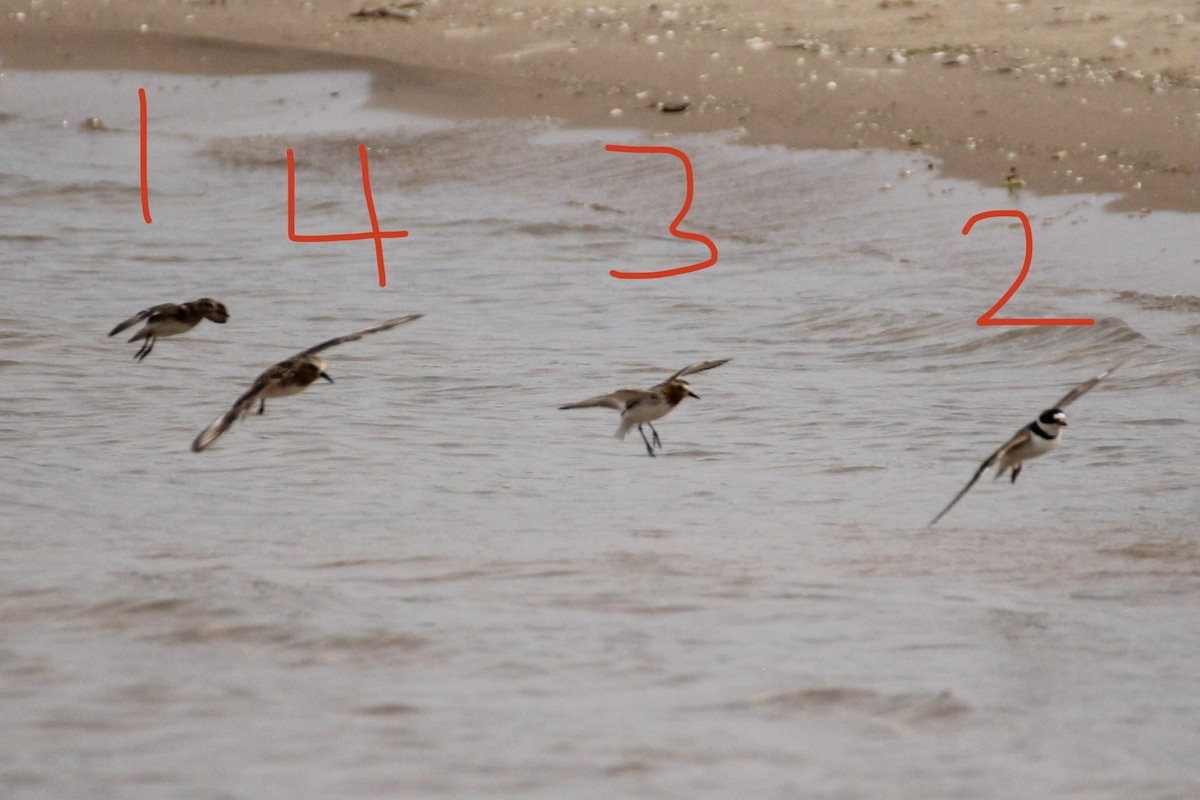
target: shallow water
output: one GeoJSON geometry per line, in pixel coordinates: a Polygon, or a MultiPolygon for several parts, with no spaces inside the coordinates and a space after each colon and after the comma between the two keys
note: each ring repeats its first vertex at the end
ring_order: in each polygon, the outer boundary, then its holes
{"type": "Polygon", "coordinates": [[[366,108],[370,78],[353,73],[244,78],[8,72],[0,82],[0,379],[0,631],[0,782],[6,797],[465,797],[1182,798],[1200,795],[1200,493],[1196,486],[1200,228],[1185,215],[1112,216],[1100,196],[1037,197],[940,179],[919,155],[748,148],[726,135],[650,139],[633,132],[563,130],[550,123],[431,120],[366,108]],[[271,402],[199,456],[187,444],[270,364],[322,340],[410,311],[426,318],[328,352],[334,384],[271,402]],[[1122,369],[1072,407],[1063,447],[1027,465],[1018,483],[981,481],[936,529],[924,527],[991,450],[1073,385],[1124,359],[1122,369]],[[658,424],[665,450],[651,460],[637,437],[616,441],[617,414],[605,409],[558,412],[557,405],[624,386],[648,386],[694,360],[732,356],[733,362],[693,379],[698,394],[658,424]],[[232,319],[160,342],[145,363],[109,328],[141,307],[209,295],[227,303],[232,319]],[[286,148],[296,149],[299,233],[366,229],[357,144],[367,144],[380,227],[410,232],[385,244],[388,286],[379,288],[372,242],[293,243],[287,239],[286,148]],[[675,158],[605,153],[607,142],[681,147],[695,165],[695,202],[682,228],[711,236],[721,257],[711,269],[664,280],[616,281],[608,270],[651,271],[703,260],[705,249],[667,235],[685,186],[675,158]],[[972,213],[1016,206],[1031,216],[1035,246],[1030,275],[1000,316],[1095,317],[1094,327],[977,327],[975,321],[1015,279],[1023,253],[1020,227],[994,219],[959,233],[972,213]],[[148,88],[152,225],[140,218],[137,87],[148,88]]]}

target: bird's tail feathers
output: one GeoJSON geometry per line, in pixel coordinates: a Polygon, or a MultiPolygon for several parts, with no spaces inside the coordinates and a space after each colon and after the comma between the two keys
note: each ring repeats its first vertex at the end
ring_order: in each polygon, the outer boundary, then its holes
{"type": "Polygon", "coordinates": [[[192,444],[191,449],[195,452],[200,452],[212,444],[232,426],[246,412],[235,408],[226,412],[216,419],[198,435],[192,444]]]}
{"type": "Polygon", "coordinates": [[[558,407],[561,410],[595,407],[612,407],[611,399],[606,396],[603,396],[567,404],[558,407]]]}

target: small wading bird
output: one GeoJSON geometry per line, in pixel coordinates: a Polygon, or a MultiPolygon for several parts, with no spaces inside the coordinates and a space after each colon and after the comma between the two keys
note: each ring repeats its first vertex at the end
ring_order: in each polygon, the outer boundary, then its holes
{"type": "Polygon", "coordinates": [[[928,525],[934,525],[966,494],[988,468],[996,463],[997,469],[994,479],[1000,478],[1006,470],[1011,469],[1011,482],[1015,482],[1026,460],[1042,455],[1057,447],[1062,437],[1062,428],[1067,426],[1064,409],[1095,386],[1117,368],[1119,364],[1077,386],[1060,399],[1054,406],[1042,412],[1037,419],[1019,430],[1003,445],[985,459],[968,483],[928,525]]]}
{"type": "Polygon", "coordinates": [[[252,408],[255,401],[259,402],[258,414],[265,412],[265,399],[287,396],[301,392],[320,377],[333,384],[333,379],[325,372],[326,362],[315,355],[323,350],[413,321],[424,315],[413,314],[394,319],[342,336],[321,343],[274,365],[262,373],[248,390],[233,405],[226,413],[219,417],[197,436],[191,447],[193,451],[200,452],[209,446],[252,408]]]}
{"type": "Polygon", "coordinates": [[[1026,188],[1026,182],[1019,177],[1016,166],[1012,166],[1005,180],[1005,184],[1010,194],[1017,195],[1020,189],[1026,188]]]}
{"type": "Polygon", "coordinates": [[[139,362],[150,354],[158,337],[169,337],[189,331],[205,318],[217,323],[224,324],[229,317],[226,307],[221,303],[209,298],[201,298],[197,300],[180,304],[166,303],[145,309],[114,327],[108,335],[110,337],[142,321],[146,321],[146,325],[127,341],[146,340],[134,357],[139,362]]]}
{"type": "Polygon", "coordinates": [[[620,411],[621,423],[615,435],[622,440],[635,425],[644,440],[648,454],[655,457],[654,448],[641,427],[647,424],[652,432],[652,442],[661,450],[662,444],[652,422],[666,415],[687,396],[699,399],[692,386],[681,378],[685,376],[709,370],[727,363],[731,359],[721,359],[695,363],[678,371],[661,383],[647,390],[635,389],[624,389],[579,402],[560,406],[560,410],[593,407],[607,407],[620,411]]]}

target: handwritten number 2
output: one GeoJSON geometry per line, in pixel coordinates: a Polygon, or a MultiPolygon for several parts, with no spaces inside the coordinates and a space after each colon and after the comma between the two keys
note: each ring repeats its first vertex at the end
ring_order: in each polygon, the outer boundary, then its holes
{"type": "Polygon", "coordinates": [[[1033,240],[1031,226],[1027,216],[1019,210],[993,210],[973,215],[962,229],[962,235],[967,235],[977,221],[995,217],[1016,217],[1022,222],[1025,238],[1025,254],[1022,268],[1017,278],[998,302],[976,320],[978,326],[999,325],[1093,325],[1095,320],[1088,318],[996,318],[994,316],[1008,301],[1015,293],[1028,274],[1032,262],[1033,240]]]}
{"type": "Polygon", "coordinates": [[[697,271],[708,267],[716,263],[718,256],[717,249],[713,241],[704,235],[679,230],[678,226],[686,216],[692,203],[694,182],[691,163],[686,155],[676,148],[664,146],[629,146],[608,144],[604,149],[615,152],[667,154],[675,156],[681,160],[685,168],[686,188],[685,200],[679,212],[669,227],[671,234],[676,237],[702,242],[710,250],[710,257],[705,261],[678,268],[649,272],[625,272],[611,269],[610,274],[613,278],[627,279],[647,279],[662,278],[697,271]]]}

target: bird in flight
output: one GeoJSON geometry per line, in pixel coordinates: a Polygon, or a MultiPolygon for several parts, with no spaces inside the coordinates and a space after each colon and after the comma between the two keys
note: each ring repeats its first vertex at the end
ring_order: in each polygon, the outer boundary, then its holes
{"type": "Polygon", "coordinates": [[[687,396],[699,399],[690,383],[681,379],[685,376],[713,369],[727,363],[729,358],[694,363],[678,371],[662,382],[649,389],[623,389],[582,401],[560,406],[560,410],[593,407],[609,407],[621,412],[621,422],[615,436],[621,440],[636,426],[650,456],[655,456],[654,445],[662,450],[662,444],[652,422],[664,416],[673,409],[687,396]],[[652,440],[647,438],[642,425],[648,425],[652,433],[652,440]]]}
{"type": "Polygon", "coordinates": [[[390,320],[343,336],[329,340],[305,350],[265,370],[245,393],[241,395],[229,410],[215,420],[196,437],[191,446],[192,451],[199,452],[208,447],[227,431],[258,402],[260,415],[265,412],[265,399],[287,396],[301,392],[320,377],[333,384],[333,380],[326,372],[326,362],[316,355],[320,352],[344,343],[360,339],[367,335],[390,329],[420,318],[423,314],[414,314],[390,320]]]}
{"type": "Polygon", "coordinates": [[[1006,471],[1011,469],[1011,482],[1015,482],[1025,461],[1053,450],[1061,441],[1062,431],[1067,425],[1064,409],[1095,386],[1117,368],[1119,364],[1074,387],[1052,407],[1044,411],[1033,421],[1019,430],[1006,442],[983,461],[970,480],[949,503],[928,525],[933,526],[966,494],[988,468],[995,464],[997,468],[994,479],[1000,478],[1006,471]]]}
{"type": "Polygon", "coordinates": [[[143,310],[114,327],[107,336],[112,336],[142,321],[147,323],[130,338],[129,342],[145,340],[134,358],[139,362],[150,354],[158,337],[168,337],[189,331],[205,318],[222,325],[230,318],[226,307],[221,303],[209,298],[201,298],[194,301],[179,304],[167,303],[154,306],[143,310]]]}

